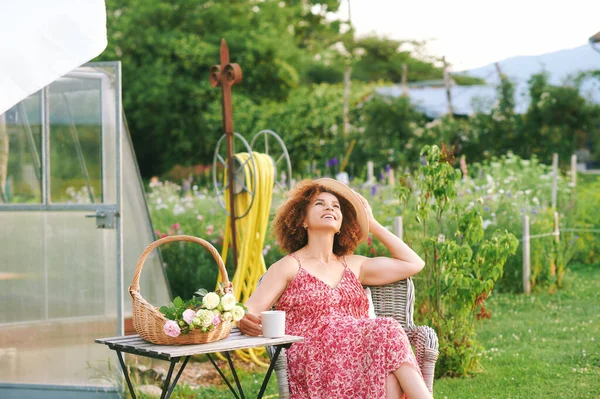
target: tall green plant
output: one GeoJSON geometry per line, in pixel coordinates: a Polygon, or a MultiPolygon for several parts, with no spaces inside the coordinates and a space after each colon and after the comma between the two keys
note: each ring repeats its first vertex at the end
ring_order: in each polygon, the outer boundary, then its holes
{"type": "MultiPolygon", "coordinates": [[[[415,208],[417,223],[422,227],[417,239],[421,244],[426,263],[425,286],[418,289],[425,294],[421,299],[420,316],[423,321],[436,329],[440,343],[440,359],[436,371],[439,376],[464,376],[478,370],[482,347],[476,342],[475,320],[489,317],[490,313],[485,309],[484,304],[494,287],[496,281],[502,276],[504,264],[508,256],[516,251],[519,242],[513,234],[498,230],[490,237],[484,239],[480,204],[465,205],[457,201],[456,185],[460,178],[460,171],[453,168],[451,164],[452,154],[436,146],[424,146],[421,152],[426,161],[419,169],[421,178],[416,181],[414,192],[417,197],[415,208]]],[[[399,196],[402,203],[406,204],[411,190],[406,188],[401,190],[399,196]]]]}

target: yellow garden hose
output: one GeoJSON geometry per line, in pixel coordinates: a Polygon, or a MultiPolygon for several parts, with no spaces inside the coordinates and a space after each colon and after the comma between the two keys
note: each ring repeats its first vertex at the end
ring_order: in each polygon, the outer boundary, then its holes
{"type": "MultiPolygon", "coordinates": [[[[236,220],[236,229],[238,253],[238,263],[232,281],[236,298],[240,303],[248,299],[255,289],[261,276],[266,272],[266,267],[263,254],[263,249],[267,231],[270,211],[275,174],[273,160],[269,155],[253,152],[256,170],[252,170],[253,166],[249,159],[250,155],[246,153],[239,153],[234,155],[240,165],[244,165],[245,186],[248,188],[235,196],[235,206],[237,210],[245,210],[251,206],[246,216],[236,220]],[[250,192],[254,193],[254,199],[252,199],[250,192]],[[253,185],[253,174],[255,186],[253,185]]],[[[258,357],[265,352],[264,347],[245,350],[237,350],[236,354],[244,361],[252,360],[257,364],[267,367],[258,357]]],[[[228,215],[221,256],[224,262],[226,262],[229,244],[231,240],[230,217],[228,215]]],[[[225,201],[228,213],[230,215],[229,202],[225,201]]],[[[223,194],[228,198],[229,193],[227,188],[223,194]]],[[[227,178],[225,173],[224,187],[227,187],[227,178]]],[[[218,356],[224,360],[223,356],[218,356]]]]}

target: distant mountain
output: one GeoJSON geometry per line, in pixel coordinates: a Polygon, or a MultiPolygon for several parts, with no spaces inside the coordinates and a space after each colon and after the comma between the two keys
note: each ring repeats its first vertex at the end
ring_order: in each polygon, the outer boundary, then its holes
{"type": "MultiPolygon", "coordinates": [[[[515,85],[515,112],[520,113],[526,113],[530,102],[527,82],[532,75],[544,71],[549,73],[549,83],[556,85],[568,84],[568,78],[576,75],[580,72],[600,70],[600,54],[588,44],[571,49],[553,52],[536,56],[522,56],[509,58],[499,62],[500,68],[515,85]]],[[[494,63],[485,66],[461,72],[471,76],[478,77],[486,81],[486,85],[462,86],[455,85],[451,89],[453,108],[456,115],[470,115],[476,112],[489,112],[497,99],[496,86],[501,82],[494,63]]],[[[439,118],[447,112],[447,99],[445,87],[431,86],[411,87],[408,92],[411,101],[416,108],[431,118],[439,118]]],[[[600,82],[596,79],[587,79],[580,85],[580,92],[588,101],[600,103],[600,82]]],[[[377,88],[376,92],[381,95],[396,97],[402,95],[404,89],[399,85],[377,88]]]]}
{"type": "MultiPolygon", "coordinates": [[[[563,84],[568,77],[583,71],[600,70],[600,53],[596,52],[589,44],[586,44],[575,48],[562,50],[535,56],[518,56],[499,61],[500,68],[510,79],[516,82],[526,82],[532,74],[544,71],[550,73],[550,82],[553,84],[563,84]]],[[[494,63],[482,67],[464,71],[468,75],[481,78],[492,84],[497,84],[499,80],[494,63]]]]}

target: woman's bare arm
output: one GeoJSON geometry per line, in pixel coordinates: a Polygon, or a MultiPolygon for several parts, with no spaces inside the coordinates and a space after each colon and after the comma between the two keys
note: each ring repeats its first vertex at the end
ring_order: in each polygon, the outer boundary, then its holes
{"type": "Polygon", "coordinates": [[[237,323],[238,327],[242,333],[249,335],[256,336],[262,334],[262,327],[260,323],[260,313],[270,309],[283,293],[289,282],[293,279],[297,272],[298,267],[295,259],[286,256],[271,266],[265,274],[261,282],[245,303],[248,311],[244,318],[237,323]]]}
{"type": "Polygon", "coordinates": [[[359,195],[367,211],[369,222],[369,229],[376,239],[380,240],[390,253],[391,257],[376,257],[372,258],[356,255],[353,256],[355,262],[360,265],[359,280],[364,285],[383,285],[391,283],[407,278],[416,274],[422,270],[425,264],[421,257],[417,254],[405,243],[401,239],[381,225],[374,217],[370,206],[365,198],[359,195]]]}

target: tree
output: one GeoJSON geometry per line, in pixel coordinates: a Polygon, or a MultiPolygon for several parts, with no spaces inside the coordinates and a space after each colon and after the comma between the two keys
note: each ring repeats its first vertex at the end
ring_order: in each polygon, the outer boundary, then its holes
{"type": "Polygon", "coordinates": [[[269,100],[284,101],[291,89],[298,86],[301,79],[299,73],[310,58],[306,51],[316,42],[328,43],[326,39],[336,28],[335,22],[326,22],[321,14],[311,12],[313,6],[335,10],[340,2],[331,0],[315,1],[283,1],[268,0],[260,2],[233,0],[227,2],[176,0],[107,0],[107,19],[109,42],[107,49],[97,60],[121,60],[123,76],[123,102],[142,174],[147,177],[167,170],[176,163],[190,164],[210,161],[217,141],[221,134],[221,124],[215,124],[210,112],[215,112],[220,101],[220,91],[209,86],[208,73],[211,66],[219,63],[219,49],[221,38],[227,38],[232,62],[238,62],[243,68],[244,82],[238,87],[234,87],[234,96],[254,102],[269,100]]]}

